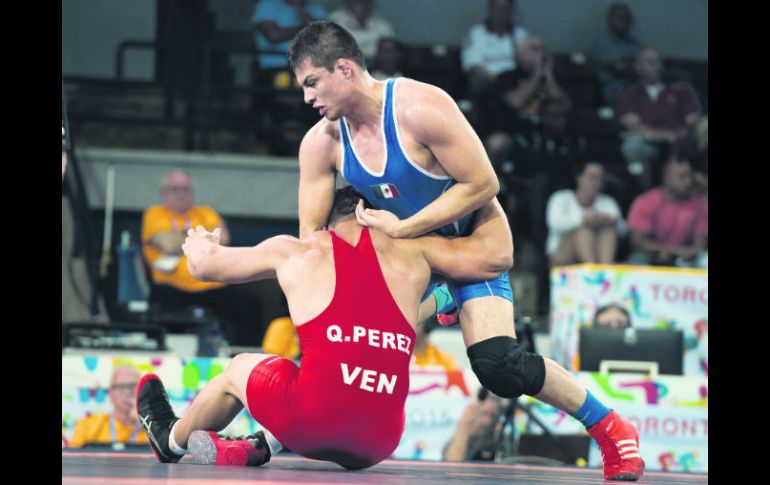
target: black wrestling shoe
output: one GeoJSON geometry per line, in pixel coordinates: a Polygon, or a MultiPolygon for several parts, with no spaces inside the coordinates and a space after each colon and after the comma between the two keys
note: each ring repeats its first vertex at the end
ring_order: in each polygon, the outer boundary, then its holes
{"type": "Polygon", "coordinates": [[[149,439],[150,445],[158,460],[163,463],[177,463],[184,455],[178,455],[171,451],[169,444],[169,434],[175,422],[179,420],[174,414],[164,387],[157,375],[150,373],[143,376],[138,385],[136,399],[138,415],[149,439]]]}

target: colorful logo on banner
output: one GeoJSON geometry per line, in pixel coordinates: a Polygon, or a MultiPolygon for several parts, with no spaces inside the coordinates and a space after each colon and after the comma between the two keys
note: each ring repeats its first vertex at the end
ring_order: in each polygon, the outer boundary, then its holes
{"type": "Polygon", "coordinates": [[[410,371],[410,388],[405,407],[405,425],[403,435],[393,456],[399,459],[426,460],[441,460],[444,446],[451,437],[462,414],[469,401],[470,393],[467,383],[465,371],[460,369],[448,371],[441,367],[435,366],[421,367],[411,366],[410,371]]]}
{"type": "Polygon", "coordinates": [[[677,453],[676,451],[667,451],[657,456],[661,471],[680,471],[689,472],[704,469],[704,464],[698,461],[698,458],[700,454],[698,451],[686,451],[677,453]]]}
{"type": "Polygon", "coordinates": [[[578,374],[580,381],[586,385],[600,400],[605,399],[611,402],[622,402],[640,405],[656,405],[661,404],[682,407],[708,407],[708,388],[707,379],[702,377],[687,377],[663,376],[656,379],[646,378],[640,378],[634,375],[624,374],[615,374],[603,375],[599,373],[587,373],[583,372],[578,374]]]}
{"type": "Polygon", "coordinates": [[[708,272],[704,270],[692,270],[612,265],[575,265],[555,268],[551,274],[551,356],[566,368],[574,370],[578,368],[577,350],[580,327],[590,325],[597,307],[613,302],[622,304],[629,310],[634,328],[646,329],[673,329],[683,331],[685,341],[684,372],[688,375],[708,375],[708,272]]]}
{"type": "Polygon", "coordinates": [[[410,370],[410,384],[409,395],[419,395],[427,393],[434,390],[442,390],[448,393],[454,388],[465,396],[469,396],[469,392],[465,382],[464,373],[462,369],[447,370],[439,367],[422,368],[412,367],[410,370]]]}

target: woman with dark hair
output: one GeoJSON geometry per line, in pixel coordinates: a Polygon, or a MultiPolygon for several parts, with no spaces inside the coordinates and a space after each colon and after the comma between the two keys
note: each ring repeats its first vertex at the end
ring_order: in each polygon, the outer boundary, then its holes
{"type": "Polygon", "coordinates": [[[620,304],[616,303],[610,303],[600,307],[596,310],[593,323],[594,327],[623,328],[627,328],[631,326],[631,320],[628,310],[620,304]]]}
{"type": "Polygon", "coordinates": [[[585,263],[593,263],[608,264],[614,261],[618,240],[624,231],[624,223],[618,203],[611,197],[601,193],[604,177],[604,169],[599,162],[587,162],[580,165],[576,172],[576,188],[557,191],[549,199],[546,211],[546,219],[549,233],[545,249],[550,258],[552,266],[585,263]]]}

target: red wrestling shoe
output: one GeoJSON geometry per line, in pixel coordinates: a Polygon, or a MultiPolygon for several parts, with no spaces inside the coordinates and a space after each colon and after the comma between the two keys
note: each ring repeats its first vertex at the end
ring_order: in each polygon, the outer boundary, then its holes
{"type": "Polygon", "coordinates": [[[593,426],[587,429],[588,433],[594,438],[599,446],[603,458],[604,476],[605,480],[636,481],[642,477],[645,465],[639,453],[639,440],[637,430],[630,422],[618,415],[615,411],[611,411],[607,416],[593,426]]]}
{"type": "Polygon", "coordinates": [[[262,431],[248,436],[232,439],[218,436],[215,432],[201,431],[193,431],[188,441],[188,449],[195,463],[211,465],[258,466],[269,462],[271,455],[269,447],[262,431]]]}
{"type": "Polygon", "coordinates": [[[437,313],[437,320],[440,325],[446,327],[453,326],[459,322],[459,313],[456,309],[448,313],[437,313]]]}

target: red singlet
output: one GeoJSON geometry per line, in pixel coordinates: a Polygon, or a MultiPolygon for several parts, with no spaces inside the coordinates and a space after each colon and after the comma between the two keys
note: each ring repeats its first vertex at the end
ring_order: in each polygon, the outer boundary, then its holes
{"type": "Polygon", "coordinates": [[[336,280],[334,294],[330,305],[316,317],[298,328],[302,357],[299,369],[292,361],[275,356],[260,362],[251,373],[247,388],[248,409],[255,420],[265,427],[287,448],[306,457],[333,461],[347,468],[362,468],[374,465],[390,456],[397,447],[404,428],[404,406],[409,387],[409,363],[414,344],[415,332],[402,313],[388,290],[368,230],[364,228],[357,246],[353,247],[330,231],[332,237],[336,280]]]}

